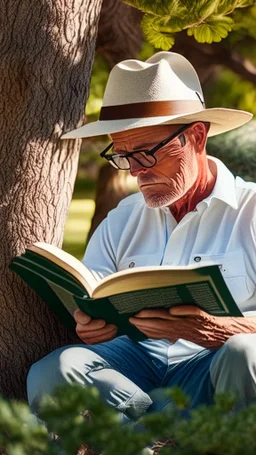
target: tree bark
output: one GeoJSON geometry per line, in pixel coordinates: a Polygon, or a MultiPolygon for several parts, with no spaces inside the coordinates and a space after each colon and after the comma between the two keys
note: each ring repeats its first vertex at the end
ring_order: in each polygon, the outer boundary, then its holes
{"type": "Polygon", "coordinates": [[[120,0],[104,0],[102,7],[99,24],[99,28],[96,47],[98,53],[102,55],[106,61],[110,70],[116,64],[122,60],[130,58],[137,58],[139,52],[140,52],[143,40],[143,36],[140,24],[142,13],[138,10],[124,3],[120,0]]]}
{"type": "MultiPolygon", "coordinates": [[[[129,58],[136,58],[141,48],[143,40],[143,36],[140,26],[140,22],[142,15],[140,11],[125,4],[121,1],[113,0],[104,0],[99,25],[99,31],[97,41],[97,52],[104,57],[110,69],[120,61],[129,58]]],[[[95,210],[87,239],[88,241],[99,224],[107,215],[109,211],[115,207],[120,201],[129,194],[126,180],[127,172],[120,172],[107,164],[100,169],[96,189],[95,210]],[[104,180],[104,187],[102,183],[104,180]]]]}
{"type": "Polygon", "coordinates": [[[47,308],[46,304],[39,299],[8,267],[12,258],[22,253],[27,245],[36,241],[45,241],[61,246],[68,207],[71,199],[76,172],[80,146],[80,141],[59,141],[62,133],[77,126],[83,120],[84,108],[88,95],[88,87],[93,59],[101,0],[78,0],[74,2],[67,0],[39,0],[31,5],[30,1],[5,0],[1,3],[0,20],[1,39],[0,58],[1,71],[0,88],[1,92],[0,103],[0,166],[0,272],[1,278],[0,301],[1,316],[0,321],[0,393],[8,397],[25,398],[25,377],[31,364],[55,348],[78,340],[76,336],[69,333],[47,308]]]}

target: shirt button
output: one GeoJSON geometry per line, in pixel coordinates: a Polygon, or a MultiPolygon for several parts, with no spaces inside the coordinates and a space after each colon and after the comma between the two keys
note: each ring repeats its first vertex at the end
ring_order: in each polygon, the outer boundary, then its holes
{"type": "Polygon", "coordinates": [[[195,256],[194,259],[195,262],[200,262],[201,261],[201,257],[199,256],[195,256]]]}
{"type": "Polygon", "coordinates": [[[135,262],[131,262],[129,265],[129,268],[133,268],[135,266],[135,262]]]}

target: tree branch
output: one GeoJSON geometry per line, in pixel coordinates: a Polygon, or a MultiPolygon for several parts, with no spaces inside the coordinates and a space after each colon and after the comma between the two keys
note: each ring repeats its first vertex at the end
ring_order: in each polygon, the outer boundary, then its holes
{"type": "MultiPolygon", "coordinates": [[[[176,35],[176,41],[173,50],[176,52],[180,53],[190,60],[196,69],[203,84],[208,80],[210,74],[212,74],[217,64],[218,65],[225,66],[246,80],[256,85],[256,68],[250,60],[240,54],[237,50],[228,48],[226,42],[207,44],[199,43],[193,38],[188,36],[184,31],[176,35]]],[[[253,40],[254,46],[255,44],[255,40],[253,40]]]]}
{"type": "Polygon", "coordinates": [[[249,59],[246,59],[236,52],[228,53],[227,51],[224,56],[223,65],[224,65],[240,76],[256,85],[256,68],[249,59]]]}

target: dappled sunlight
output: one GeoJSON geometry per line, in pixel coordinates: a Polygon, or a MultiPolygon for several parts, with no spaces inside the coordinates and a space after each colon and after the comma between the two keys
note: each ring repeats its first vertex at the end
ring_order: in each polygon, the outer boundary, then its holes
{"type": "Polygon", "coordinates": [[[94,200],[90,199],[74,199],[71,203],[67,220],[65,226],[64,236],[63,249],[73,255],[79,259],[82,259],[85,247],[87,235],[90,228],[91,221],[93,214],[95,206],[94,200]]]}

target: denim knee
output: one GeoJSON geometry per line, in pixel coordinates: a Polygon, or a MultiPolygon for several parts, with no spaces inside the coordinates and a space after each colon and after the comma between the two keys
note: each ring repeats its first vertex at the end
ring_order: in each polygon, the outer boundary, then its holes
{"type": "Polygon", "coordinates": [[[42,397],[44,395],[53,393],[56,387],[72,381],[69,378],[69,371],[73,366],[68,364],[68,360],[75,359],[75,357],[68,353],[73,351],[76,347],[72,346],[67,346],[55,350],[32,365],[27,376],[27,390],[28,402],[32,409],[33,410],[38,407],[38,404],[42,397]],[[67,355],[65,355],[66,350],[67,355]]]}
{"type": "Polygon", "coordinates": [[[76,345],[58,349],[53,352],[36,363],[30,369],[27,380],[28,400],[31,408],[33,412],[37,412],[38,406],[44,394],[53,394],[55,388],[65,383],[79,383],[84,386],[87,385],[93,385],[99,389],[104,400],[119,411],[125,414],[130,418],[135,419],[139,418],[147,409],[152,403],[150,397],[139,387],[120,372],[116,370],[106,361],[96,353],[92,351],[84,345],[76,345]]]}
{"type": "Polygon", "coordinates": [[[256,334],[238,334],[231,337],[219,350],[216,354],[211,364],[210,370],[212,382],[215,389],[216,393],[220,393],[235,392],[239,400],[243,405],[256,398],[256,334]]]}
{"type": "Polygon", "coordinates": [[[242,334],[237,334],[230,337],[220,350],[222,356],[226,358],[229,365],[232,365],[237,368],[242,362],[243,366],[251,364],[251,362],[256,362],[256,346],[254,346],[256,339],[256,334],[244,334],[240,333],[242,334]]]}

